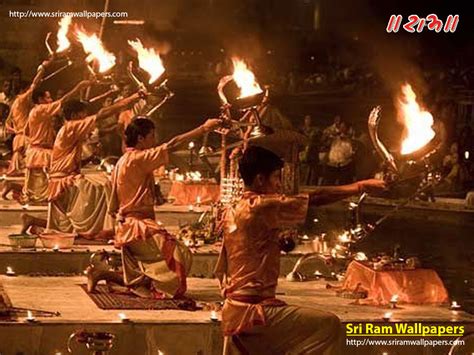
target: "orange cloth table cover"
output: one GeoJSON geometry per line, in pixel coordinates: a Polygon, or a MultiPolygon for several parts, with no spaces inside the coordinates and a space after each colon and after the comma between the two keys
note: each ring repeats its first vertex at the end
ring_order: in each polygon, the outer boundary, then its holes
{"type": "Polygon", "coordinates": [[[214,183],[200,182],[194,182],[188,183],[180,181],[176,181],[172,183],[172,185],[168,197],[174,199],[174,205],[187,205],[196,204],[198,196],[199,198],[200,196],[201,204],[210,204],[219,201],[220,195],[220,185],[214,183]]]}
{"type": "Polygon", "coordinates": [[[360,303],[376,305],[384,305],[389,303],[392,296],[398,295],[398,303],[427,304],[444,303],[448,302],[448,294],[443,283],[436,272],[431,269],[389,270],[382,270],[378,271],[358,261],[354,261],[349,264],[343,285],[343,289],[350,291],[354,291],[359,284],[359,289],[367,290],[368,294],[368,298],[360,300],[360,303]]]}

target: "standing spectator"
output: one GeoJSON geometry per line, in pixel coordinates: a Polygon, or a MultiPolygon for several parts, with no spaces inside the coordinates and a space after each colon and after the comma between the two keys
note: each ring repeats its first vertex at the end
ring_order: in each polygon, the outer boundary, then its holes
{"type": "Polygon", "coordinates": [[[333,140],[329,149],[326,174],[324,181],[324,185],[338,185],[347,184],[353,181],[355,172],[354,157],[355,152],[354,145],[352,138],[349,134],[350,128],[346,122],[341,122],[339,127],[340,131],[338,135],[333,140]]]}
{"type": "Polygon", "coordinates": [[[324,129],[323,134],[323,139],[329,143],[329,147],[334,138],[339,135],[340,131],[341,121],[342,123],[341,117],[340,115],[336,115],[333,120],[333,124],[324,129]]]}
{"type": "Polygon", "coordinates": [[[11,87],[11,82],[8,80],[4,80],[0,94],[0,103],[7,104],[5,105],[11,106],[12,100],[13,102],[13,97],[11,87]]]}
{"type": "Polygon", "coordinates": [[[319,159],[319,149],[321,137],[321,133],[318,128],[312,125],[312,119],[310,115],[305,115],[303,125],[299,130],[301,134],[305,135],[307,138],[307,144],[303,150],[300,155],[301,169],[301,173],[302,183],[306,185],[313,185],[317,183],[317,175],[319,159]]]}

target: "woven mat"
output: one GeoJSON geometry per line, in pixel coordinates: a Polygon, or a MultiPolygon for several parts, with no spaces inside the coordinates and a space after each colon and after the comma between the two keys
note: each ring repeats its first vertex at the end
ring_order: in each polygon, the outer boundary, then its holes
{"type": "Polygon", "coordinates": [[[85,284],[79,285],[100,309],[111,310],[163,310],[168,309],[193,311],[197,309],[194,301],[189,299],[181,300],[167,299],[163,300],[142,298],[130,294],[116,293],[111,293],[106,285],[96,285],[96,293],[88,293],[85,284]]]}

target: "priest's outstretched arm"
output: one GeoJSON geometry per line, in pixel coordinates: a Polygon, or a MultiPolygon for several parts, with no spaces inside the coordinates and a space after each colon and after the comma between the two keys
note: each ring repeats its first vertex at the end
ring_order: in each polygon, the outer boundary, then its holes
{"type": "Polygon", "coordinates": [[[383,180],[375,179],[369,179],[356,182],[351,184],[339,186],[320,186],[316,187],[309,192],[309,200],[311,205],[315,205],[317,206],[332,203],[363,192],[379,192],[386,189],[386,184],[383,180]]]}

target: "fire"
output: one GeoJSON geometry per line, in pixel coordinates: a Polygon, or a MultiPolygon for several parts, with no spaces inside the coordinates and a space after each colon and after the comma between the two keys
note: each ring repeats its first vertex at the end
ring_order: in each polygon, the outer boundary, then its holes
{"type": "Polygon", "coordinates": [[[81,29],[77,29],[76,34],[78,41],[82,44],[84,51],[89,55],[85,60],[89,63],[96,59],[99,65],[99,72],[102,73],[106,72],[112,68],[115,64],[116,58],[113,53],[107,51],[103,46],[102,42],[96,34],[89,35],[81,29]]]}
{"type": "Polygon", "coordinates": [[[64,16],[59,22],[59,28],[57,34],[57,44],[58,46],[56,52],[58,53],[62,52],[66,50],[70,47],[70,42],[68,38],[67,39],[68,30],[72,20],[71,16],[64,16]]]}
{"type": "Polygon", "coordinates": [[[239,98],[241,98],[258,94],[262,92],[262,90],[258,83],[256,82],[255,77],[252,71],[250,71],[244,61],[238,58],[233,57],[232,60],[234,68],[233,79],[239,88],[240,90],[240,94],[239,98]]]}
{"type": "Polygon", "coordinates": [[[139,39],[137,39],[134,41],[128,40],[129,45],[137,52],[138,56],[139,66],[144,70],[150,75],[149,84],[151,84],[157,80],[165,71],[161,58],[159,54],[155,49],[151,48],[144,48],[143,45],[139,39]]]}
{"type": "Polygon", "coordinates": [[[398,106],[399,116],[402,119],[406,129],[406,136],[402,143],[401,154],[409,154],[418,150],[423,147],[433,139],[436,134],[432,128],[434,122],[431,114],[421,108],[416,99],[416,95],[413,90],[410,84],[404,84],[402,87],[402,94],[398,101],[398,106]]]}

